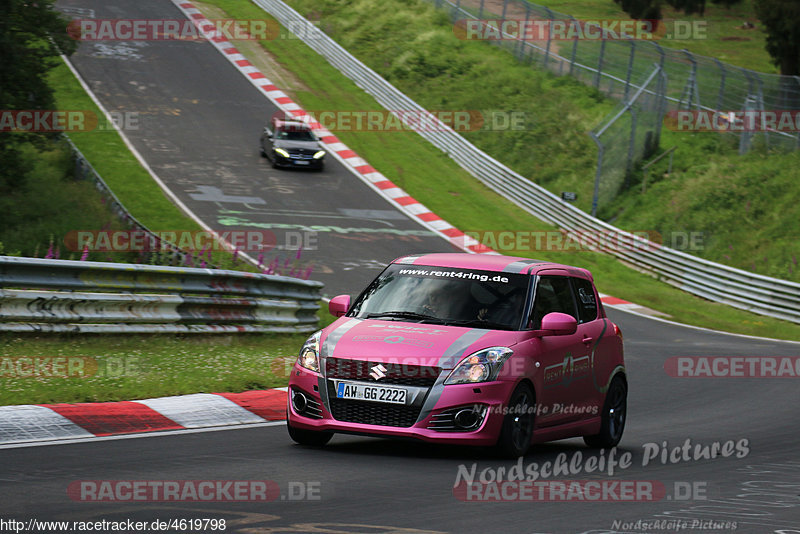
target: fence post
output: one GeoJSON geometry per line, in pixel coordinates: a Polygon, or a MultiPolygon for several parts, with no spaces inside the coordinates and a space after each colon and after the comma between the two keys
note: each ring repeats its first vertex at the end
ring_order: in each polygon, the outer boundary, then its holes
{"type": "Polygon", "coordinates": [[[632,173],[632,166],[634,157],[636,128],[637,130],[638,113],[635,106],[631,106],[629,109],[631,116],[631,128],[629,140],[628,155],[626,165],[626,172],[624,182],[624,188],[628,188],[630,184],[630,177],[632,173]]]}
{"type": "MultiPolygon", "coordinates": [[[[530,5],[527,1],[525,4],[526,8],[526,11],[525,20],[530,20],[530,5]]],[[[523,50],[525,50],[526,43],[524,39],[524,38],[524,36],[522,40],[523,50]]],[[[526,52],[522,55],[527,55],[528,51],[524,51],[526,52]]],[[[533,51],[530,51],[530,54],[532,55],[533,51]]]]}
{"type": "Polygon", "coordinates": [[[599,90],[600,80],[601,75],[603,66],[604,55],[605,51],[606,41],[607,40],[603,39],[601,41],[601,45],[596,75],[594,87],[599,90]]]}
{"type": "Polygon", "coordinates": [[[480,4],[479,11],[478,19],[483,20],[483,16],[484,6],[485,0],[480,0],[480,4]]]}
{"type": "Polygon", "coordinates": [[[716,110],[721,112],[723,105],[723,100],[726,80],[727,72],[723,64],[717,58],[713,58],[715,62],[720,70],[721,74],[720,81],[720,85],[717,99],[716,110]]]}
{"type": "Polygon", "coordinates": [[[695,108],[699,110],[701,106],[699,92],[696,77],[697,67],[697,63],[693,56],[689,51],[684,49],[683,51],[688,58],[692,65],[683,93],[679,102],[679,108],[683,102],[685,95],[687,99],[687,109],[692,108],[692,104],[696,99],[695,108]]]}
{"type": "Polygon", "coordinates": [[[553,20],[554,18],[552,11],[549,8],[545,7],[547,12],[548,20],[548,33],[545,54],[544,62],[544,66],[547,67],[549,59],[552,39],[553,20]]]}
{"type": "MultiPolygon", "coordinates": [[[[575,32],[575,36],[572,49],[570,61],[569,75],[572,76],[574,71],[575,60],[577,52],[578,42],[578,32],[575,32]]],[[[570,16],[570,25],[578,23],[574,17],[570,16]]]]}
{"type": "Polygon", "coordinates": [[[628,40],[631,48],[626,76],[625,85],[624,95],[623,100],[627,101],[630,88],[630,80],[632,75],[636,45],[634,40],[628,40]]]}
{"type": "Polygon", "coordinates": [[[589,135],[596,144],[598,148],[598,161],[596,170],[594,188],[591,212],[592,217],[596,218],[599,196],[599,185],[601,177],[604,157],[604,147],[597,135],[593,132],[589,132],[589,135]]]}
{"type": "Polygon", "coordinates": [[[501,20],[505,20],[506,15],[507,11],[507,5],[509,0],[504,0],[503,5],[501,17],[501,20]]]}
{"type": "MultiPolygon", "coordinates": [[[[754,132],[745,130],[740,133],[739,155],[745,155],[749,150],[751,146],[751,140],[754,132]]],[[[745,101],[745,117],[747,113],[755,109],[755,99],[752,95],[748,95],[745,101]]]]}

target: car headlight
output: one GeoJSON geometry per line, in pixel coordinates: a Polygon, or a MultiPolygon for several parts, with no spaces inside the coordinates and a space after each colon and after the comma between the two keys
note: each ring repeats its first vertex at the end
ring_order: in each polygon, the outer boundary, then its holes
{"type": "Polygon", "coordinates": [[[449,375],[443,384],[459,384],[485,382],[494,380],[497,376],[505,361],[513,355],[513,351],[507,347],[490,347],[474,353],[463,359],[449,375]]]}
{"type": "Polygon", "coordinates": [[[323,150],[319,150],[321,151],[316,152],[313,156],[314,159],[320,159],[327,153],[323,150]]]}
{"type": "Polygon", "coordinates": [[[311,371],[319,373],[320,371],[319,358],[319,350],[321,331],[317,331],[306,341],[301,350],[297,360],[297,364],[311,371]]]}
{"type": "Polygon", "coordinates": [[[290,157],[289,153],[285,150],[281,148],[276,148],[275,147],[274,152],[281,156],[288,158],[290,157]]]}

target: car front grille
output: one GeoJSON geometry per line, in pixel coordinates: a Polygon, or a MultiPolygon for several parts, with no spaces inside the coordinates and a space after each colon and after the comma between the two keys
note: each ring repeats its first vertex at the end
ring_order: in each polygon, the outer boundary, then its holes
{"type": "Polygon", "coordinates": [[[340,421],[364,424],[398,427],[412,427],[419,416],[425,396],[436,381],[441,371],[440,367],[409,365],[337,358],[327,358],[325,364],[331,413],[334,418],[340,421]],[[421,388],[425,389],[425,395],[421,395],[413,404],[406,405],[388,404],[370,401],[336,398],[335,384],[336,380],[350,380],[382,385],[402,386],[421,388]],[[384,374],[377,380],[370,374],[384,374]]]}
{"type": "Polygon", "coordinates": [[[411,427],[416,421],[420,412],[420,407],[411,405],[395,405],[347,399],[338,399],[332,396],[330,400],[332,416],[339,421],[373,425],[400,427],[411,427]]]}
{"type": "Polygon", "coordinates": [[[410,386],[428,388],[432,387],[441,372],[440,367],[409,365],[390,363],[384,363],[338,358],[326,358],[326,377],[329,378],[376,382],[380,384],[410,386]],[[371,375],[373,368],[378,365],[383,366],[385,376],[376,381],[371,375]]]}

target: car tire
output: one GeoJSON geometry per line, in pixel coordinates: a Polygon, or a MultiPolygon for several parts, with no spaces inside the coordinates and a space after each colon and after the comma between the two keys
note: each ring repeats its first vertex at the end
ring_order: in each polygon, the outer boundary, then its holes
{"type": "Polygon", "coordinates": [[[501,456],[507,458],[516,458],[524,455],[530,447],[534,423],[535,401],[533,391],[527,383],[521,383],[515,389],[508,402],[509,412],[505,415],[496,447],[496,452],[501,456]]]}
{"type": "Polygon", "coordinates": [[[617,375],[612,380],[607,391],[601,415],[601,429],[599,434],[583,437],[584,441],[589,447],[598,448],[611,448],[617,446],[621,439],[624,429],[627,413],[627,384],[622,376],[617,375]]]}
{"type": "Polygon", "coordinates": [[[296,428],[287,423],[288,432],[293,441],[301,445],[317,447],[321,447],[328,443],[334,434],[330,432],[308,430],[296,428]]]}

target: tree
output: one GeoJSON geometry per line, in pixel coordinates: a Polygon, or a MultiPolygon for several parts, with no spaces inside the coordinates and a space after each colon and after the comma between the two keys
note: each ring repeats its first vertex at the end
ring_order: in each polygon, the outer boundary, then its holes
{"type": "MultiPolygon", "coordinates": [[[[68,21],[53,9],[53,0],[1,0],[0,6],[0,110],[49,110],[55,107],[53,93],[46,80],[46,73],[57,64],[59,53],[71,54],[76,49],[76,42],[67,35],[68,21]]],[[[0,194],[9,192],[23,183],[25,174],[29,171],[27,162],[20,156],[19,147],[25,142],[41,147],[54,134],[0,131],[0,194]]]]}
{"type": "MultiPolygon", "coordinates": [[[[613,0],[627,13],[633,18],[647,20],[660,20],[662,17],[661,6],[665,3],[677,10],[686,13],[687,15],[696,13],[702,15],[706,5],[706,0],[613,0]]],[[[737,3],[741,2],[741,0],[710,0],[712,3],[729,7],[737,3]]]]}
{"type": "Polygon", "coordinates": [[[779,67],[781,74],[795,76],[800,74],[800,4],[795,0],[755,0],[756,13],[762,24],[766,27],[767,35],[766,49],[773,59],[774,64],[779,67]]]}

